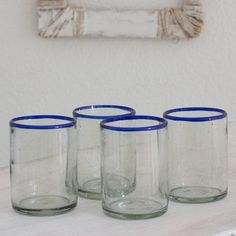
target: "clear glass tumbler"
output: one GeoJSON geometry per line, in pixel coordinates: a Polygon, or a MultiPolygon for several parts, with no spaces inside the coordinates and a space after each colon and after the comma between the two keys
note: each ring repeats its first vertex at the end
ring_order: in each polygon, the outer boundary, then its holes
{"type": "Polygon", "coordinates": [[[188,203],[201,203],[214,201],[224,198],[227,194],[227,113],[223,110],[217,108],[197,107],[188,107],[186,108],[180,108],[169,110],[164,113],[164,118],[168,119],[168,145],[169,167],[169,195],[172,200],[188,203]]]}
{"type": "Polygon", "coordinates": [[[75,120],[69,117],[53,115],[38,115],[34,116],[27,116],[15,118],[10,121],[10,165],[11,193],[12,205],[15,210],[21,213],[40,216],[60,214],[68,211],[75,207],[77,203],[77,196],[75,188],[77,184],[76,149],[76,133],[75,120]]]}
{"type": "Polygon", "coordinates": [[[144,219],[159,216],[166,212],[168,207],[167,167],[166,142],[166,132],[167,122],[161,118],[150,116],[131,116],[127,117],[116,117],[105,120],[101,122],[102,132],[102,157],[101,161],[102,179],[102,204],[105,214],[116,218],[127,219],[144,219]]]}
{"type": "Polygon", "coordinates": [[[100,122],[104,119],[114,116],[125,116],[135,114],[135,110],[129,107],[116,105],[91,105],[77,108],[72,112],[77,122],[78,141],[77,145],[78,149],[77,155],[78,165],[78,191],[79,195],[85,198],[94,199],[101,199],[101,182],[100,159],[100,150],[101,152],[100,143],[100,122]]]}

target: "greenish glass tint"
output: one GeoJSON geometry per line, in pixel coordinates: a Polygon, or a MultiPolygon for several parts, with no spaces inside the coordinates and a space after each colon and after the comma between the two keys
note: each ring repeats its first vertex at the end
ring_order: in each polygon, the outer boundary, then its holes
{"type": "Polygon", "coordinates": [[[167,212],[168,204],[167,174],[166,137],[166,130],[167,122],[163,119],[157,117],[143,116],[131,116],[123,118],[112,118],[101,122],[102,148],[101,162],[102,178],[102,205],[104,213],[112,217],[124,219],[145,219],[159,216],[167,212]]]}
{"type": "Polygon", "coordinates": [[[135,114],[135,110],[131,108],[123,106],[115,105],[92,105],[90,106],[86,106],[80,107],[74,110],[73,113],[77,123],[77,127],[78,137],[77,143],[78,179],[78,188],[77,186],[78,193],[81,197],[100,200],[101,198],[101,170],[100,154],[101,150],[100,127],[100,123],[103,119],[115,116],[125,116],[135,114]]]}
{"type": "Polygon", "coordinates": [[[168,140],[169,178],[169,195],[170,199],[176,201],[184,203],[203,203],[215,201],[224,198],[227,194],[227,113],[219,108],[196,107],[188,107],[186,108],[179,108],[170,110],[164,113],[164,118],[168,119],[168,140]]]}
{"type": "Polygon", "coordinates": [[[18,212],[24,214],[38,216],[46,216],[60,214],[69,211],[75,207],[77,203],[77,194],[74,188],[77,186],[76,145],[76,130],[74,118],[59,116],[43,115],[45,116],[32,116],[15,118],[10,122],[11,140],[10,144],[11,150],[10,167],[11,189],[11,199],[13,208],[18,212]]]}

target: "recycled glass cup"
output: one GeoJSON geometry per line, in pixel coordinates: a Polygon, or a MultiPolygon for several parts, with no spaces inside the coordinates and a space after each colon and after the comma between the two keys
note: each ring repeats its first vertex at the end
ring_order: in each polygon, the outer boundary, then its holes
{"type": "Polygon", "coordinates": [[[30,215],[41,216],[53,215],[66,212],[74,208],[77,203],[77,194],[74,187],[77,185],[76,148],[76,133],[75,120],[69,117],[53,115],[37,115],[33,116],[26,116],[14,118],[10,122],[10,166],[11,194],[12,206],[17,212],[30,215]]]}
{"type": "Polygon", "coordinates": [[[102,147],[101,163],[102,179],[102,203],[103,211],[108,215],[112,217],[124,219],[145,219],[159,216],[165,213],[168,207],[167,169],[166,140],[166,133],[167,123],[164,119],[157,117],[136,115],[138,116],[115,117],[101,121],[102,147]]]}
{"type": "Polygon", "coordinates": [[[181,202],[188,203],[202,203],[214,201],[224,198],[227,194],[227,114],[223,109],[204,107],[187,107],[185,108],[178,108],[169,110],[164,113],[164,117],[168,122],[168,145],[169,167],[169,193],[170,199],[181,202]]]}
{"type": "Polygon", "coordinates": [[[101,179],[100,154],[101,150],[100,146],[100,122],[104,119],[115,116],[125,116],[135,114],[135,110],[129,107],[117,105],[90,105],[77,108],[73,111],[73,115],[77,122],[77,126],[78,138],[77,144],[78,176],[78,194],[84,198],[95,199],[101,199],[101,179]]]}

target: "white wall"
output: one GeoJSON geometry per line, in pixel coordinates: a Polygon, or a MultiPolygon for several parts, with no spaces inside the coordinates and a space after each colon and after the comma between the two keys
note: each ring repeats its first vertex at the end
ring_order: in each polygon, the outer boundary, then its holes
{"type": "MultiPolygon", "coordinates": [[[[162,111],[173,107],[199,105],[220,107],[224,108],[229,112],[230,120],[236,120],[236,0],[205,0],[206,25],[200,38],[176,44],[171,42],[149,40],[95,39],[59,39],[47,40],[37,37],[37,27],[36,0],[1,0],[0,7],[0,112],[0,166],[7,165],[9,158],[9,131],[8,122],[10,118],[28,114],[39,114],[54,113],[70,115],[73,108],[87,104],[95,104],[109,103],[129,105],[137,109],[138,113],[157,115],[161,115],[162,111]]],[[[159,0],[161,5],[166,1],[174,2],[174,0],[159,0]]]]}

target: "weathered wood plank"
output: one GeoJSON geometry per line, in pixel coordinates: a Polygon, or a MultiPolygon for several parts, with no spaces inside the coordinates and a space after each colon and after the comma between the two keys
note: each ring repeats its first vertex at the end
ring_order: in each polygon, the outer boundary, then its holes
{"type": "Polygon", "coordinates": [[[59,37],[120,37],[143,38],[153,38],[172,39],[177,40],[197,37],[200,33],[203,25],[203,19],[201,0],[184,0],[183,8],[176,9],[174,8],[166,8],[158,10],[130,10],[86,9],[75,6],[71,6],[64,0],[39,0],[39,35],[46,38],[59,37]]]}

